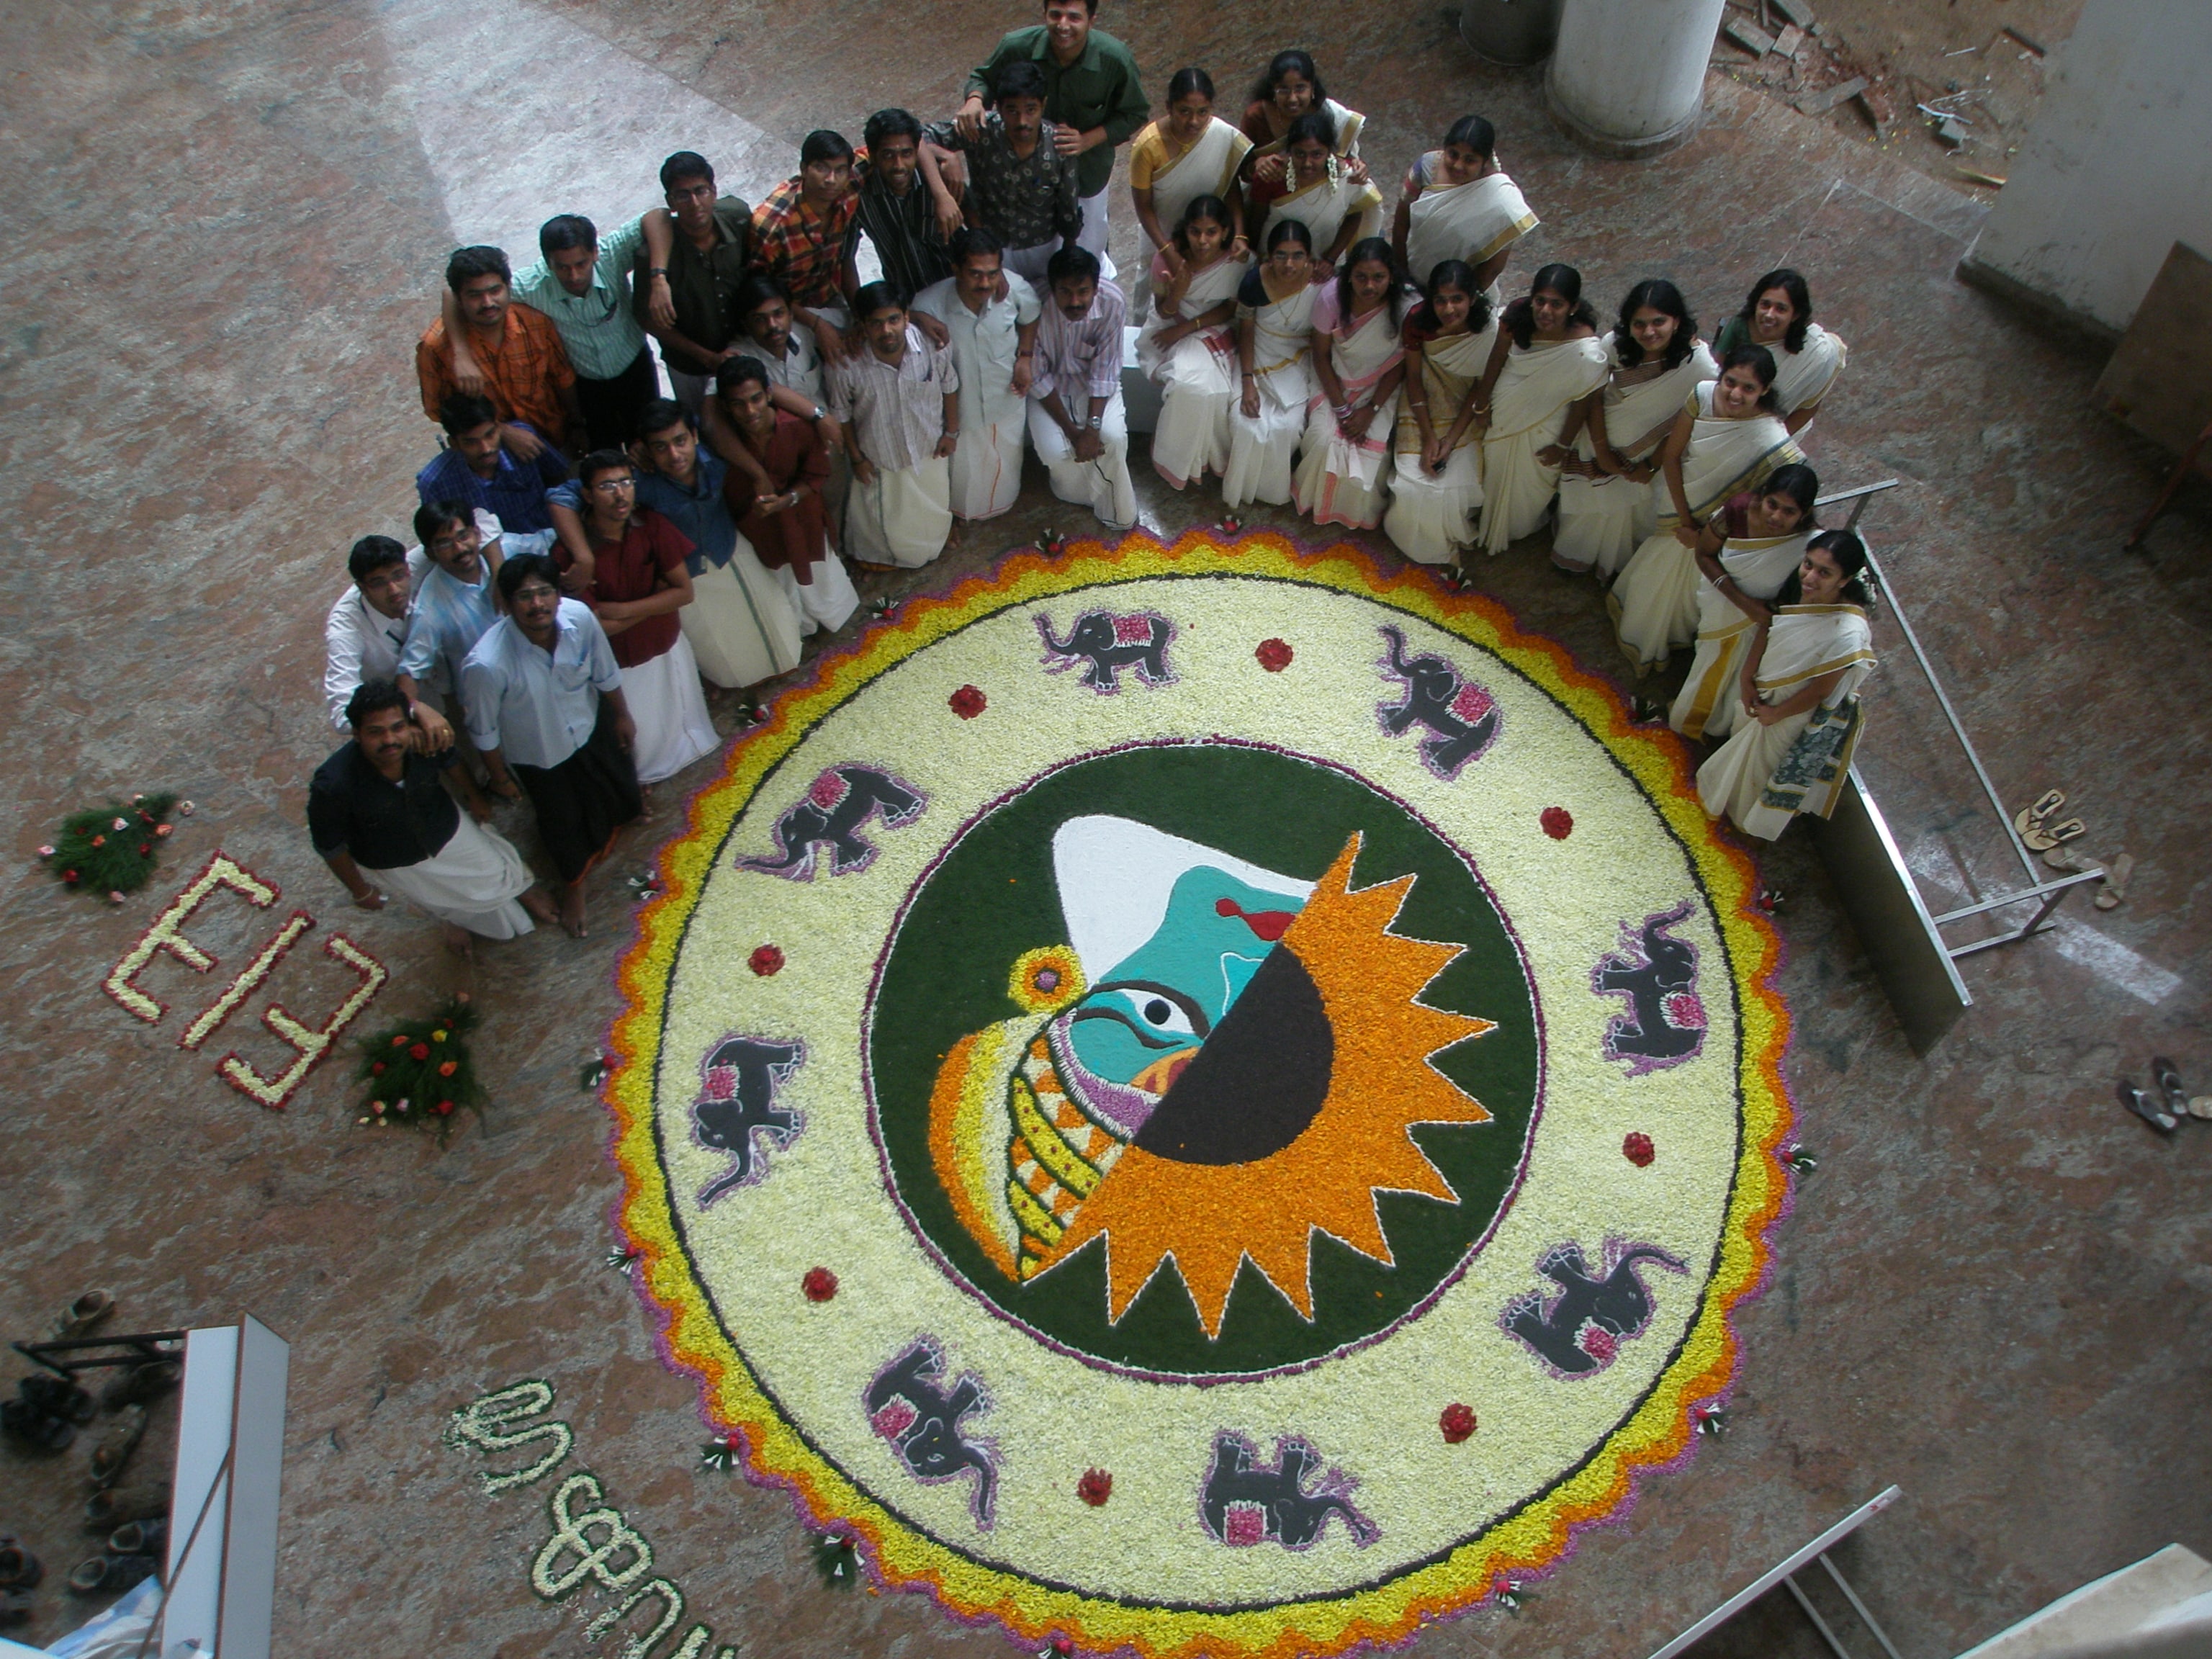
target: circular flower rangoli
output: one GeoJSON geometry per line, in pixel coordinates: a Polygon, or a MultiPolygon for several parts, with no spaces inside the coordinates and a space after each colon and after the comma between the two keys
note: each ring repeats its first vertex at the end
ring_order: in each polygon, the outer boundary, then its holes
{"type": "Polygon", "coordinates": [[[780,702],[696,803],[628,962],[610,1097],[639,1273],[718,1428],[742,1434],[750,1471],[792,1487],[817,1523],[851,1528],[877,1575],[1037,1639],[1157,1655],[1328,1652],[1398,1637],[1555,1561],[1578,1526],[1619,1511],[1639,1468],[1672,1460],[1735,1371],[1729,1311],[1758,1285],[1784,1192],[1784,1012],[1764,983],[1775,954],[1746,863],[1711,837],[1674,740],[1632,727],[1614,696],[1486,601],[1261,535],[1224,546],[1196,536],[1017,556],[944,599],[918,601],[780,702]],[[780,973],[745,972],[763,938],[790,948],[780,973]]]}

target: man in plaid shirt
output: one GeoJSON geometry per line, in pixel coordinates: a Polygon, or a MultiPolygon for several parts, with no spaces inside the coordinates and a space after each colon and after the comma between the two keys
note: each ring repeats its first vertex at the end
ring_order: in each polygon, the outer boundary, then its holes
{"type": "Polygon", "coordinates": [[[854,260],[854,222],[860,204],[853,184],[853,149],[837,132],[818,130],[807,135],[800,149],[800,173],[770,191],[753,211],[752,269],[775,281],[790,299],[794,320],[811,330],[826,362],[842,362],[846,351],[843,331],[851,320],[847,298],[859,287],[854,260]]]}

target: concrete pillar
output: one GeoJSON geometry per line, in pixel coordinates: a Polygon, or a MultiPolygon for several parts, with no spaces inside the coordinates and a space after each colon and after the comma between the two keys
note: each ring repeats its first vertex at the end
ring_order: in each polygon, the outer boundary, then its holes
{"type": "Polygon", "coordinates": [[[1630,158],[1652,155],[1679,143],[1695,130],[1702,116],[1704,81],[1726,0],[1566,0],[1546,82],[1547,106],[1557,124],[1584,147],[1603,155],[1630,158]]]}

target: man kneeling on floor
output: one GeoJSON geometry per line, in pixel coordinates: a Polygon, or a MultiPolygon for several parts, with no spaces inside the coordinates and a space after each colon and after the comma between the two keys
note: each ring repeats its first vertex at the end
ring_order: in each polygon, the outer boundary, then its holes
{"type": "Polygon", "coordinates": [[[1046,466],[1054,495],[1062,501],[1088,506],[1109,528],[1124,528],[1136,522],[1137,507],[1127,462],[1127,431],[1120,387],[1126,303],[1118,287],[1101,279],[1097,258],[1082,247],[1066,246],[1053,255],[1047,271],[1051,292],[1036,338],[1037,362],[1030,395],[1028,422],[1031,445],[1046,466]]]}
{"type": "Polygon", "coordinates": [[[950,461],[959,434],[959,379],[950,349],[933,347],[909,322],[904,299],[890,284],[877,282],[862,288],[854,298],[853,311],[861,327],[866,346],[829,368],[830,412],[842,424],[853,472],[845,525],[846,550],[863,565],[920,567],[939,557],[952,529],[950,461]]]}
{"type": "Polygon", "coordinates": [[[617,830],[642,815],[642,803],[631,754],[637,733],[622,692],[622,675],[605,634],[587,605],[560,596],[560,574],[550,556],[532,554],[507,560],[497,576],[497,590],[507,611],[470,650],[461,677],[469,736],[486,762],[493,793],[509,799],[527,792],[535,809],[539,836],[563,884],[559,919],[568,933],[585,934],[584,876],[611,846],[617,830]]]}
{"type": "Polygon", "coordinates": [[[310,787],[307,814],[313,846],[362,909],[383,908],[386,888],[440,919],[449,949],[466,955],[475,936],[502,940],[532,932],[534,921],[552,923],[556,907],[509,842],[483,824],[490,806],[471,786],[464,789],[470,812],[465,817],[441,778],[467,782],[451,744],[435,757],[423,752],[422,732],[410,719],[409,700],[390,678],[374,678],[355,690],[345,710],[354,737],[319,767],[310,787]]]}

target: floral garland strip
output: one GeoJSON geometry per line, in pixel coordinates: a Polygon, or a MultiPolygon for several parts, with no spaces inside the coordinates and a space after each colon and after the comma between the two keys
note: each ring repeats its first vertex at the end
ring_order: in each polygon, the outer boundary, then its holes
{"type": "Polygon", "coordinates": [[[280,1005],[271,1002],[262,1019],[270,1030],[297,1051],[297,1057],[274,1078],[264,1077],[234,1050],[218,1063],[218,1073],[242,1092],[270,1109],[280,1109],[316,1064],[325,1057],[337,1036],[362,1010],[389,978],[389,970],[343,934],[332,934],[325,942],[325,953],[362,975],[362,981],[320,1028],[305,1027],[280,1005]]]}
{"type": "Polygon", "coordinates": [[[1428,1620],[1513,1594],[1515,1583],[1558,1563],[1580,1528],[1618,1516],[1641,1473],[1684,1455],[1698,1418],[1726,1393],[1736,1370],[1733,1311],[1762,1286],[1771,1261],[1766,1233],[1787,1205],[1788,1175],[1779,1156],[1791,1119],[1779,1068],[1790,1025],[1771,981],[1780,956],[1772,928],[1754,909],[1755,873],[1748,858],[1711,835],[1680,743],[1638,728],[1610,686],[1576,668],[1562,647],[1520,632],[1503,608],[1477,595],[1441,593],[1425,573],[1382,570],[1355,548],[1307,554],[1277,535],[1248,535],[1230,546],[1195,532],[1167,546],[1138,534],[1113,549],[1079,543],[1059,562],[1022,552],[941,599],[916,600],[848,652],[817,663],[813,683],[789,691],[726,758],[722,779],[692,800],[686,832],[661,858],[662,892],[641,912],[641,934],[618,973],[628,1005],[611,1034],[617,1064],[605,1088],[614,1125],[610,1151],[624,1179],[617,1219],[637,1257],[638,1281],[665,1316],[668,1358],[702,1376],[708,1414],[743,1433],[754,1477],[787,1487],[815,1524],[836,1516],[862,1540],[872,1572],[890,1586],[927,1590],[958,1616],[989,1618],[1031,1642],[1079,1631],[1084,1644],[1158,1656],[1223,1652],[1289,1656],[1403,1640],[1428,1620]],[[653,1094],[667,981],[685,926],[732,819],[816,722],[870,680],[975,618],[1125,577],[1267,572],[1376,600],[1465,637],[1496,653],[1569,711],[1638,785],[1688,853],[1714,906],[1732,981],[1742,991],[1740,1080],[1745,1127],[1717,1261],[1698,1316],[1661,1381],[1585,1464],[1510,1519],[1437,1560],[1364,1592],[1246,1612],[1138,1607],[1039,1584],[953,1553],[903,1524],[814,1453],[769,1404],[701,1299],[676,1237],[671,1200],[653,1147],[653,1094]]]}
{"type": "Polygon", "coordinates": [[[218,848],[200,872],[144,932],[103,980],[103,989],[129,1012],[149,1024],[160,1022],[168,1006],[138,988],[133,981],[159,952],[166,951],[197,972],[206,973],[217,965],[218,958],[184,937],[182,925],[218,887],[229,887],[258,908],[266,908],[280,897],[281,889],[241,866],[218,848]]]}

